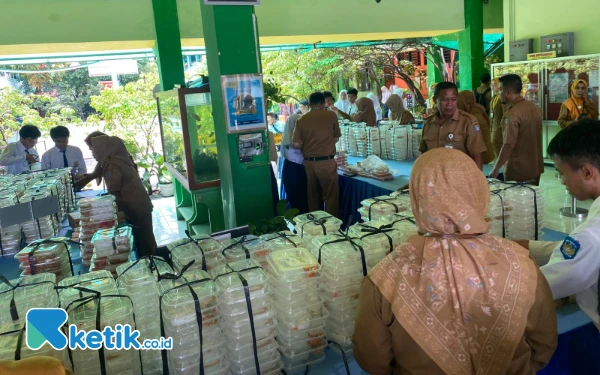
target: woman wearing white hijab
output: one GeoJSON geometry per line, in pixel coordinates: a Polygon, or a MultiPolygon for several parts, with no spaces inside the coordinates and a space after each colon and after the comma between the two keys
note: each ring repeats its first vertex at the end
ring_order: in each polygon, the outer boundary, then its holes
{"type": "Polygon", "coordinates": [[[339,109],[341,111],[345,113],[349,113],[350,107],[351,105],[349,99],[348,100],[347,90],[342,90],[339,95],[339,100],[335,103],[335,107],[339,109]]]}
{"type": "Polygon", "coordinates": [[[377,119],[378,122],[382,120],[383,116],[383,111],[380,104],[378,99],[376,95],[372,93],[367,94],[367,98],[371,99],[373,102],[376,115],[377,119]]]}

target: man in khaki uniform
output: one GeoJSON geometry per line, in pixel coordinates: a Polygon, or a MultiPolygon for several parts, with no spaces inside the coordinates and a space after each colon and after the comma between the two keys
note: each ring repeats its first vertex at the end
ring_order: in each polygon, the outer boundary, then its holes
{"type": "Polygon", "coordinates": [[[423,131],[423,137],[418,151],[424,153],[432,149],[443,147],[456,149],[465,153],[471,157],[481,170],[483,166],[483,155],[487,149],[477,119],[469,113],[457,109],[458,90],[455,84],[450,82],[442,82],[436,85],[433,99],[437,106],[437,113],[427,119],[423,131]]]}
{"type": "Polygon", "coordinates": [[[336,161],[334,159],[336,151],[335,144],[341,136],[338,119],[334,113],[325,109],[325,98],[322,93],[317,92],[310,95],[310,112],[299,119],[294,130],[293,139],[293,147],[302,149],[307,177],[308,203],[310,211],[321,210],[325,201],[325,210],[331,215],[337,217],[339,213],[339,187],[336,161]]]}
{"type": "Polygon", "coordinates": [[[507,74],[500,78],[500,100],[506,106],[503,118],[501,122],[504,138],[502,149],[490,177],[494,178],[498,176],[500,168],[505,165],[504,176],[504,181],[528,182],[539,186],[540,175],[544,172],[542,141],[542,119],[541,110],[532,103],[526,100],[521,96],[522,86],[521,78],[514,74],[507,74]]]}

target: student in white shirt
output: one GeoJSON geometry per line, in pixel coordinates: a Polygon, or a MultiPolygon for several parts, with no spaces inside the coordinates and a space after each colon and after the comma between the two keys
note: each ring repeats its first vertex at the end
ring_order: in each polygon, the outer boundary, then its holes
{"type": "Polygon", "coordinates": [[[87,172],[84,158],[82,152],[79,148],[68,144],[70,135],[69,129],[63,126],[58,126],[50,129],[50,135],[55,144],[55,146],[44,153],[42,157],[42,169],[50,169],[72,167],[74,172],[79,175],[83,175],[87,172]]]}
{"type": "Polygon", "coordinates": [[[562,180],[570,194],[579,200],[594,200],[586,220],[561,242],[516,241],[529,248],[532,258],[538,263],[552,290],[554,299],[558,299],[575,295],[579,306],[598,327],[599,323],[598,288],[600,265],[600,121],[587,119],[575,123],[560,131],[549,144],[548,153],[554,160],[555,166],[562,176],[562,180]]]}
{"type": "Polygon", "coordinates": [[[16,142],[8,144],[6,148],[2,152],[0,156],[0,166],[6,167],[6,174],[16,175],[29,170],[29,166],[38,161],[38,155],[36,150],[34,149],[41,134],[40,130],[35,125],[24,125],[19,131],[20,140],[16,142]]]}

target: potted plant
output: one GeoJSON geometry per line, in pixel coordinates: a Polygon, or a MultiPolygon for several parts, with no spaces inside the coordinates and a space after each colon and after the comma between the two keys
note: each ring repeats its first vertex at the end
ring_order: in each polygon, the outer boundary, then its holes
{"type": "Polygon", "coordinates": [[[168,171],[164,162],[164,156],[155,152],[149,155],[147,161],[138,163],[138,167],[144,168],[144,173],[143,178],[148,188],[149,194],[152,194],[150,179],[155,175],[158,179],[158,187],[162,196],[169,197],[174,195],[174,187],[172,182],[170,173],[168,171]]]}

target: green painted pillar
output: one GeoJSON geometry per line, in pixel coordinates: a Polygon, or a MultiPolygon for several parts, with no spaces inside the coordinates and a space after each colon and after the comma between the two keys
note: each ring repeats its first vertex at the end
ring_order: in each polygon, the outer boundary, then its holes
{"type": "Polygon", "coordinates": [[[266,131],[250,131],[249,133],[262,132],[265,149],[264,155],[256,156],[251,163],[240,163],[238,155],[238,134],[227,134],[224,97],[220,82],[221,76],[229,75],[261,73],[260,57],[257,25],[253,6],[215,6],[205,5],[203,0],[198,0],[200,4],[209,75],[221,181],[221,189],[226,228],[256,223],[262,219],[273,217],[273,211],[271,193],[270,166],[266,131]]]}
{"type": "Polygon", "coordinates": [[[440,49],[436,48],[434,53],[429,55],[427,59],[428,86],[429,88],[433,83],[438,83],[443,81],[442,73],[438,69],[435,64],[437,64],[439,68],[443,68],[442,60],[441,58],[440,49]]]}
{"type": "Polygon", "coordinates": [[[176,84],[181,85],[185,85],[185,80],[179,24],[177,6],[177,0],[152,0],[156,40],[154,50],[157,60],[161,86],[161,91],[172,90],[176,84]]]}
{"type": "Polygon", "coordinates": [[[484,72],[484,56],[483,33],[483,0],[464,0],[465,29],[459,33],[459,58],[460,90],[471,90],[479,86],[480,77],[484,72]]]}

